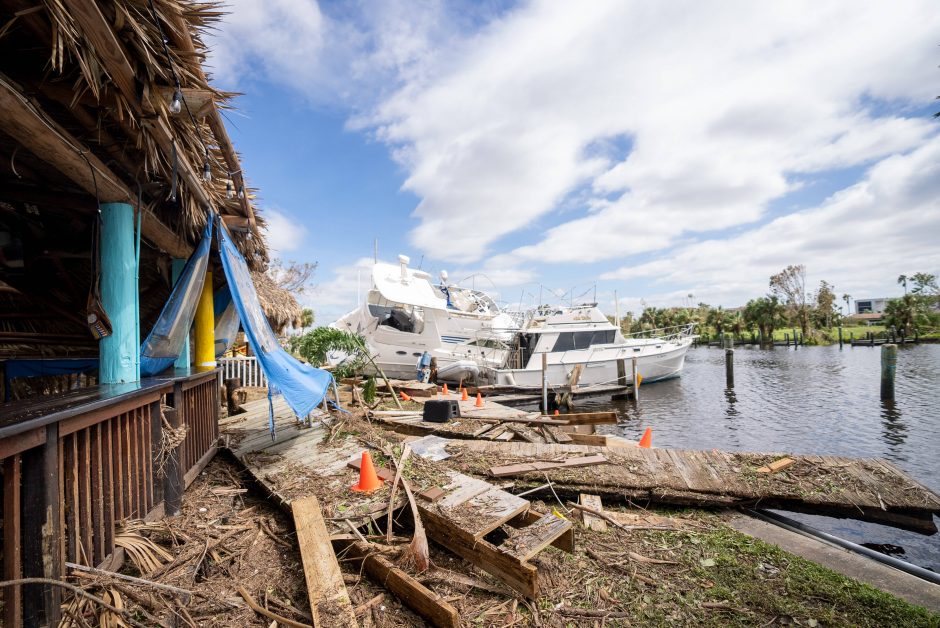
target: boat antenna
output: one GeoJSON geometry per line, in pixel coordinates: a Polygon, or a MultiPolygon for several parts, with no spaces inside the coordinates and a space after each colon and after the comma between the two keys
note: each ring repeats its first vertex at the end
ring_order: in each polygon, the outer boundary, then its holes
{"type": "Polygon", "coordinates": [[[421,270],[423,264],[423,260],[424,256],[423,253],[419,261],[418,270],[421,270]]]}
{"type": "Polygon", "coordinates": [[[378,251],[378,238],[374,238],[374,262],[377,263],[378,251]]]}

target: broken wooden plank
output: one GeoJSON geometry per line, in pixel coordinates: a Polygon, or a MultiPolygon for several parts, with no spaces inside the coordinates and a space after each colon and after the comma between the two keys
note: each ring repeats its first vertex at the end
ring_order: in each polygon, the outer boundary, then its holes
{"type": "Polygon", "coordinates": [[[516,475],[534,471],[544,471],[553,469],[568,468],[573,468],[607,463],[608,459],[602,455],[598,454],[596,455],[571,458],[561,462],[536,462],[492,467],[489,471],[490,475],[497,477],[504,477],[516,475]]]}
{"type": "Polygon", "coordinates": [[[311,495],[292,501],[291,506],[311,610],[315,627],[350,626],[358,626],[350,599],[344,583],[342,574],[330,541],[330,536],[323,519],[318,500],[315,496],[311,495]]]}
{"type": "Polygon", "coordinates": [[[521,561],[527,561],[571,528],[571,522],[552,513],[548,513],[542,516],[535,522],[511,534],[498,548],[521,561]]]}
{"type": "MultiPolygon", "coordinates": [[[[607,532],[607,523],[603,519],[592,514],[586,511],[581,511],[584,526],[589,529],[600,532],[607,532]]],[[[579,496],[579,503],[598,512],[603,512],[603,506],[601,498],[597,495],[581,493],[579,496]]]]}
{"type": "Polygon", "coordinates": [[[542,429],[549,435],[554,442],[562,444],[570,443],[574,442],[573,437],[569,434],[556,427],[548,426],[543,426],[542,429]]]}
{"type": "Polygon", "coordinates": [[[605,447],[609,445],[608,437],[605,435],[571,433],[567,433],[567,434],[571,440],[571,444],[580,444],[584,445],[605,447]]]}
{"type": "Polygon", "coordinates": [[[760,473],[772,474],[783,470],[795,464],[797,460],[787,457],[775,461],[765,466],[759,467],[756,471],[760,473]]]}
{"type": "Polygon", "coordinates": [[[420,492],[417,496],[431,503],[435,502],[442,498],[445,494],[445,491],[440,487],[433,487],[420,492]]]}
{"type": "Polygon", "coordinates": [[[528,443],[545,443],[546,441],[543,437],[539,436],[533,429],[521,424],[506,423],[507,428],[528,443]]]}
{"type": "MultiPolygon", "coordinates": [[[[530,508],[530,509],[523,513],[506,522],[507,525],[516,528],[522,528],[533,524],[541,519],[544,515],[530,508]]],[[[570,527],[550,543],[550,545],[572,554],[575,550],[574,528],[570,527]]]]}
{"type": "Polygon", "coordinates": [[[344,557],[353,558],[361,562],[368,575],[395,595],[407,606],[434,626],[445,628],[456,628],[460,626],[459,612],[441,596],[435,593],[397,567],[386,558],[370,550],[369,546],[358,541],[338,540],[333,543],[344,553],[344,557]]]}
{"type": "Polygon", "coordinates": [[[455,532],[470,542],[481,539],[490,532],[498,528],[504,523],[529,509],[530,504],[527,500],[495,487],[490,487],[490,490],[477,495],[457,505],[447,508],[442,505],[439,509],[440,514],[451,519],[455,522],[455,532]]]}
{"type": "Polygon", "coordinates": [[[501,551],[492,544],[483,539],[473,542],[468,541],[458,533],[453,523],[438,513],[419,504],[423,523],[430,539],[441,546],[494,576],[529,599],[535,599],[538,595],[539,588],[537,571],[535,567],[501,551]]]}
{"type": "MultiPolygon", "coordinates": [[[[551,418],[564,421],[569,425],[585,425],[608,424],[616,424],[618,421],[617,413],[613,411],[604,411],[602,412],[578,413],[561,414],[552,416],[551,418]]],[[[542,418],[549,418],[547,415],[542,418]]]]}

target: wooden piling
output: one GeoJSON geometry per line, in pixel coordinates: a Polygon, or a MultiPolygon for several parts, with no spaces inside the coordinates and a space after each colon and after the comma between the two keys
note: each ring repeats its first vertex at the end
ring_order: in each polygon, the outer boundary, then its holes
{"type": "Polygon", "coordinates": [[[542,400],[542,408],[546,415],[549,411],[548,404],[548,389],[547,366],[547,353],[541,353],[541,368],[542,400]]]}
{"type": "Polygon", "coordinates": [[[726,388],[730,389],[734,387],[734,377],[733,368],[734,348],[726,348],[725,353],[726,381],[726,388]]]}
{"type": "Polygon", "coordinates": [[[639,399],[638,361],[638,357],[632,357],[632,377],[633,399],[634,403],[638,403],[639,399]]]}
{"type": "Polygon", "coordinates": [[[112,326],[112,334],[100,340],[100,384],[130,383],[138,380],[137,367],[139,356],[139,344],[137,314],[138,291],[136,280],[136,263],[134,239],[134,209],[129,203],[102,203],[101,210],[100,258],[101,272],[101,300],[112,326]]]}
{"type": "Polygon", "coordinates": [[[841,325],[838,328],[839,346],[841,350],[843,347],[843,329],[841,325]]]}
{"type": "Polygon", "coordinates": [[[881,361],[881,399],[884,401],[893,401],[895,398],[895,380],[897,357],[897,345],[893,344],[882,344],[881,361]]]}

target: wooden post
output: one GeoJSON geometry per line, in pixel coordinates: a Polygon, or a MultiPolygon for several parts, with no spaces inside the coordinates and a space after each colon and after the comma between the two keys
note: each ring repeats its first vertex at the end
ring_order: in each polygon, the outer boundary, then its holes
{"type": "MultiPolygon", "coordinates": [[[[191,363],[190,346],[190,335],[188,331],[180,354],[173,366],[178,369],[189,369],[191,363]]],[[[178,258],[172,259],[172,277],[174,285],[185,267],[187,260],[178,258]]]]}
{"type": "Polygon", "coordinates": [[[625,360],[620,358],[617,362],[618,381],[618,385],[622,387],[627,387],[626,371],[625,360]]]}
{"type": "Polygon", "coordinates": [[[734,348],[725,348],[726,388],[730,389],[734,387],[733,360],[734,352],[734,348]]]}
{"type": "MultiPolygon", "coordinates": [[[[18,579],[22,577],[21,563],[22,559],[21,534],[22,530],[20,454],[13,454],[3,459],[3,534],[3,554],[2,575],[5,580],[18,579]]],[[[2,625],[14,627],[22,626],[22,608],[23,592],[21,586],[5,587],[2,593],[3,604],[2,625]]]]}
{"type": "Polygon", "coordinates": [[[843,347],[843,329],[841,325],[838,328],[839,346],[841,350],[843,347]]]}
{"type": "MultiPolygon", "coordinates": [[[[58,447],[58,423],[51,423],[45,428],[46,436],[44,445],[27,450],[22,455],[22,485],[23,527],[31,532],[22,536],[23,577],[60,579],[64,573],[61,552],[59,523],[60,509],[58,447]]],[[[60,618],[61,588],[47,585],[28,585],[23,587],[23,620],[25,625],[57,625],[60,618]]]]}
{"type": "Polygon", "coordinates": [[[881,399],[884,401],[893,401],[895,398],[895,389],[894,384],[895,380],[897,357],[897,345],[893,344],[886,344],[882,346],[881,357],[881,399]]]}
{"type": "Polygon", "coordinates": [[[102,303],[112,325],[112,334],[100,340],[100,382],[104,384],[128,383],[138,381],[137,365],[140,351],[137,317],[139,296],[136,284],[136,261],[134,237],[134,211],[131,205],[124,203],[106,203],[101,206],[100,260],[101,274],[101,293],[102,303]]]}
{"type": "Polygon", "coordinates": [[[785,333],[785,343],[787,347],[789,347],[790,343],[789,333],[785,333]]]}
{"type": "Polygon", "coordinates": [[[547,414],[549,413],[548,402],[548,390],[547,367],[547,353],[541,353],[541,365],[542,387],[542,405],[543,413],[547,414]]]}
{"type": "Polygon", "coordinates": [[[211,270],[207,270],[205,280],[196,311],[194,325],[194,363],[197,368],[212,368],[216,367],[214,330],[215,324],[213,297],[212,274],[211,270]]]}
{"type": "MultiPolygon", "coordinates": [[[[163,491],[166,516],[176,516],[180,514],[184,487],[184,473],[181,462],[184,444],[180,444],[177,448],[166,454],[167,458],[164,469],[165,473],[163,491]]],[[[174,429],[179,428],[182,422],[182,388],[178,382],[174,389],[174,402],[176,408],[166,410],[165,417],[170,427],[174,429]]]]}
{"type": "Polygon", "coordinates": [[[638,378],[639,374],[638,369],[638,358],[633,356],[632,361],[632,377],[633,399],[634,403],[638,403],[639,399],[639,382],[638,378]]]}

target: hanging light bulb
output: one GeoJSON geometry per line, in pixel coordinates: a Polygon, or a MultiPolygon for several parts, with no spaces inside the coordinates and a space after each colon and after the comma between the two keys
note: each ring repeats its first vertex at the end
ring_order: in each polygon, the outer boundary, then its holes
{"type": "Polygon", "coordinates": [[[233,189],[231,180],[226,181],[226,197],[231,200],[234,196],[234,191],[233,189]]]}
{"type": "Polygon", "coordinates": [[[238,189],[237,195],[239,199],[245,198],[244,197],[244,190],[242,186],[241,185],[238,189]]]}
{"type": "Polygon", "coordinates": [[[176,88],[173,93],[173,94],[169,108],[170,112],[175,115],[180,113],[182,109],[182,94],[180,89],[176,88]]]}
{"type": "Polygon", "coordinates": [[[203,172],[203,180],[206,182],[210,182],[212,179],[212,175],[210,165],[208,159],[208,157],[204,163],[203,172]]]}

